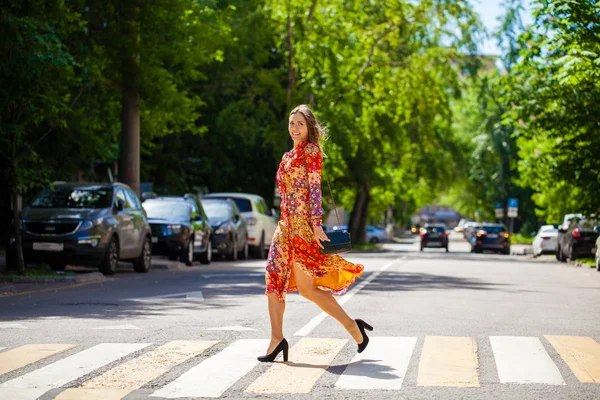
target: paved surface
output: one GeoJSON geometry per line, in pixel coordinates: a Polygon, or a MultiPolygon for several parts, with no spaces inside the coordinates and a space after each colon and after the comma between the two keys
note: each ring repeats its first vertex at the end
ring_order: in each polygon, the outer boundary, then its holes
{"type": "Polygon", "coordinates": [[[461,399],[513,398],[522,399],[600,399],[600,273],[555,262],[553,256],[541,257],[469,253],[469,246],[458,238],[452,238],[449,254],[433,248],[421,252],[413,239],[386,245],[381,253],[352,253],[346,258],[365,264],[366,272],[349,293],[338,299],[353,318],[362,318],[375,327],[369,347],[360,356],[348,334],[331,318],[325,318],[317,307],[294,293],[288,296],[284,331],[291,347],[288,363],[258,364],[255,357],[265,352],[270,330],[264,292],[264,261],[217,262],[210,265],[153,270],[148,274],[136,274],[128,267],[106,281],[0,298],[0,399],[223,398],[292,398],[461,399]]]}

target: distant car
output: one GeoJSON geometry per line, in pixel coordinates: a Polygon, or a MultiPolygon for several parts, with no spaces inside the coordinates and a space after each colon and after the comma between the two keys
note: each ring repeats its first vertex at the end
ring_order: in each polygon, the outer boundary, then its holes
{"type": "Polygon", "coordinates": [[[569,226],[565,229],[563,225],[559,229],[559,234],[557,238],[557,243],[555,255],[559,261],[565,262],[569,259],[573,260],[577,258],[586,257],[594,257],[595,255],[593,250],[597,239],[599,235],[595,228],[598,223],[594,220],[575,217],[570,220],[569,226]]]}
{"type": "Polygon", "coordinates": [[[234,261],[239,257],[244,259],[248,258],[249,247],[248,242],[248,229],[245,220],[234,201],[230,199],[202,198],[201,202],[213,230],[213,241],[212,245],[213,251],[234,261]]]}
{"type": "Polygon", "coordinates": [[[543,254],[554,254],[556,247],[558,232],[558,228],[553,225],[542,225],[535,236],[532,245],[534,258],[543,254]]]}
{"type": "Polygon", "coordinates": [[[458,233],[462,233],[467,222],[472,222],[472,220],[463,218],[461,218],[458,224],[454,229],[454,231],[458,233]]]}
{"type": "Polygon", "coordinates": [[[463,228],[463,235],[466,240],[470,242],[472,237],[475,233],[477,231],[481,229],[482,227],[480,222],[470,221],[472,222],[466,222],[463,228]]]}
{"type": "Polygon", "coordinates": [[[366,229],[367,241],[370,243],[374,243],[385,242],[389,239],[388,238],[384,230],[376,227],[374,226],[367,226],[366,229]]]}
{"type": "Polygon", "coordinates": [[[504,254],[510,254],[510,236],[506,228],[503,224],[493,223],[483,223],[479,229],[475,231],[470,240],[471,246],[471,252],[480,253],[486,250],[490,250],[500,252],[504,254]]]}
{"type": "MultiPolygon", "coordinates": [[[[92,266],[99,266],[99,270],[105,274],[115,274],[120,260],[131,261],[136,272],[148,272],[151,265],[151,233],[147,218],[136,195],[129,186],[119,183],[93,184],[71,184],[61,183],[45,189],[27,206],[23,209],[21,215],[23,254],[25,263],[48,263],[53,270],[62,272],[68,264],[92,266]]],[[[14,261],[14,243],[8,248],[7,260],[14,261]]]]}
{"type": "Polygon", "coordinates": [[[422,252],[424,248],[445,248],[447,253],[449,251],[448,242],[448,232],[444,224],[425,224],[423,228],[421,228],[420,233],[421,238],[420,245],[420,249],[422,252]]]}
{"type": "Polygon", "coordinates": [[[202,264],[209,264],[212,260],[212,245],[211,241],[212,229],[201,205],[192,198],[184,197],[165,196],[145,199],[143,206],[146,211],[150,225],[152,229],[153,254],[160,255],[165,255],[172,260],[178,259],[190,267],[197,257],[202,264]]]}
{"type": "Polygon", "coordinates": [[[332,225],[331,231],[343,230],[347,230],[350,228],[346,225],[334,225],[333,227],[332,225]]]}
{"type": "Polygon", "coordinates": [[[274,210],[268,208],[267,204],[262,197],[254,194],[222,192],[224,193],[209,193],[202,198],[207,199],[232,199],[247,222],[248,232],[248,243],[255,257],[262,259],[266,258],[270,245],[271,240],[277,227],[274,210]]]}

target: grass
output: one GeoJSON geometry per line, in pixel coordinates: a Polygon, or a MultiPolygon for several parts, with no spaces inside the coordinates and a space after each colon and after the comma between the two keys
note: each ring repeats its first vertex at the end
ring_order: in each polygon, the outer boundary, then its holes
{"type": "Polygon", "coordinates": [[[365,250],[372,250],[377,249],[377,244],[373,243],[369,243],[365,244],[357,244],[352,246],[352,249],[355,250],[360,250],[364,251],[365,250]]]}
{"type": "Polygon", "coordinates": [[[581,259],[577,259],[576,261],[581,263],[589,265],[593,267],[595,267],[596,266],[595,261],[595,259],[591,258],[583,258],[581,259]]]}
{"type": "Polygon", "coordinates": [[[520,234],[514,234],[510,237],[511,243],[512,244],[532,244],[532,243],[534,239],[533,237],[524,236],[520,234]]]}
{"type": "Polygon", "coordinates": [[[16,271],[12,270],[9,272],[1,273],[0,277],[7,277],[11,278],[18,277],[45,277],[52,278],[71,275],[74,273],[70,272],[64,272],[58,273],[51,270],[48,266],[40,264],[41,265],[29,265],[26,269],[24,274],[18,274],[16,271]]]}

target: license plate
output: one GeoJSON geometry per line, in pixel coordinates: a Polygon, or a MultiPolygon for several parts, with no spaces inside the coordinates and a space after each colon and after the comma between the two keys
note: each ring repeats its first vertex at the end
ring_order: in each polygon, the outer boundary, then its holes
{"type": "Polygon", "coordinates": [[[440,242],[430,242],[426,245],[431,246],[440,246],[443,244],[440,242]]]}
{"type": "Polygon", "coordinates": [[[498,235],[496,234],[490,234],[489,233],[488,238],[493,239],[497,239],[498,237],[498,235]]]}
{"type": "Polygon", "coordinates": [[[34,242],[33,245],[33,250],[44,251],[60,252],[64,250],[64,246],[63,243],[41,242],[34,242]]]}
{"type": "Polygon", "coordinates": [[[151,243],[158,243],[158,237],[152,237],[151,241],[153,242],[151,243]]]}

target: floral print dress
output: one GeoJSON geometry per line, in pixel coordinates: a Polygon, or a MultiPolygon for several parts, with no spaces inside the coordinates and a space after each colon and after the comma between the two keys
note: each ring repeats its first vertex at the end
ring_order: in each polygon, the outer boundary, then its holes
{"type": "Polygon", "coordinates": [[[291,151],[285,153],[277,171],[276,180],[281,198],[281,217],[271,243],[266,270],[266,294],[275,293],[280,301],[284,301],[286,293],[297,290],[292,267],[294,262],[307,274],[313,278],[318,288],[328,290],[334,294],[343,294],[356,279],[362,275],[363,265],[351,263],[336,255],[322,255],[312,227],[321,225],[323,215],[321,185],[322,155],[317,145],[307,141],[295,146],[291,151]]]}

